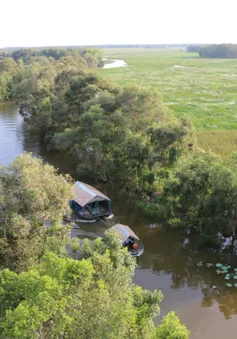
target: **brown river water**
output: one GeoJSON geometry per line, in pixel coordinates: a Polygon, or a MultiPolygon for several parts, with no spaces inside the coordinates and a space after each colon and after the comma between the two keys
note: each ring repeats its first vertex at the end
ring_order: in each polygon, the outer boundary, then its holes
{"type": "MultiPolygon", "coordinates": [[[[237,287],[227,288],[223,275],[217,275],[214,268],[207,268],[205,263],[222,263],[237,267],[237,248],[217,250],[198,249],[195,245],[195,239],[191,239],[180,233],[167,231],[158,224],[140,216],[138,211],[134,208],[133,201],[125,196],[120,195],[110,187],[104,186],[99,188],[111,197],[113,210],[116,220],[131,227],[137,233],[144,244],[145,248],[144,254],[138,260],[138,265],[134,279],[135,283],[151,290],[158,289],[162,290],[164,297],[161,307],[161,316],[163,316],[173,309],[191,331],[190,339],[206,338],[211,339],[237,339],[237,287]],[[202,261],[205,265],[200,267],[196,264],[202,261]],[[216,284],[216,289],[211,287],[216,284]]],[[[29,133],[25,127],[16,106],[7,104],[0,104],[0,165],[9,164],[18,155],[24,151],[31,152],[35,155],[41,157],[49,163],[57,167],[64,173],[69,172],[75,179],[79,179],[76,174],[75,167],[67,156],[48,152],[40,145],[36,138],[29,133]]],[[[82,224],[79,229],[72,230],[72,236],[87,237],[92,239],[104,232],[107,226],[101,223],[82,224]]]]}

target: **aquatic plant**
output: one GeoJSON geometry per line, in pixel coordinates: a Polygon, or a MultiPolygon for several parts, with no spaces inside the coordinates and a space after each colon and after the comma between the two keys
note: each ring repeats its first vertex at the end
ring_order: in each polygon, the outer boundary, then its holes
{"type": "Polygon", "coordinates": [[[211,263],[207,263],[206,266],[207,267],[209,268],[215,266],[211,263]]]}
{"type": "Polygon", "coordinates": [[[217,262],[216,267],[221,268],[222,266],[222,264],[221,263],[218,263],[217,262]]]}

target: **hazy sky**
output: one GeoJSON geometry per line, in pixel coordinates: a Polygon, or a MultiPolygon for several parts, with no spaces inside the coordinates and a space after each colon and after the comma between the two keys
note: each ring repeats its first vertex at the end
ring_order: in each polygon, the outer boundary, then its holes
{"type": "Polygon", "coordinates": [[[233,0],[126,0],[8,0],[0,0],[0,47],[13,46],[77,45],[90,44],[163,43],[217,43],[228,42],[237,43],[236,16],[237,3],[233,0]]]}

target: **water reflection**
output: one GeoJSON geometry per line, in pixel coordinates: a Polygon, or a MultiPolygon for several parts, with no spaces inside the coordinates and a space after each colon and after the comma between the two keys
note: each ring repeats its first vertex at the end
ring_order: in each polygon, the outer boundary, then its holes
{"type": "Polygon", "coordinates": [[[0,164],[8,164],[18,155],[23,152],[23,137],[21,129],[22,125],[22,118],[19,116],[17,107],[13,105],[1,104],[0,107],[0,145],[1,149],[0,156],[0,164]]]}
{"type": "MultiPolygon", "coordinates": [[[[221,251],[213,250],[199,250],[195,244],[195,240],[177,232],[169,232],[159,224],[152,222],[141,216],[135,206],[134,200],[127,196],[119,194],[112,186],[104,185],[96,187],[112,198],[112,207],[117,221],[129,225],[138,235],[144,244],[145,251],[138,261],[138,267],[133,281],[149,289],[161,289],[165,297],[161,307],[163,315],[174,309],[191,330],[191,339],[207,338],[212,339],[221,339],[225,336],[229,339],[236,339],[237,301],[237,288],[226,288],[224,277],[217,275],[214,268],[205,267],[206,263],[222,263],[237,267],[236,253],[235,248],[221,251]],[[198,267],[199,262],[204,262],[204,266],[198,267]],[[213,289],[214,284],[217,288],[213,289]]],[[[0,105],[0,165],[10,163],[14,158],[25,150],[41,157],[65,173],[70,173],[75,179],[79,179],[76,173],[76,165],[71,157],[66,154],[53,153],[46,150],[41,146],[37,138],[27,129],[18,113],[17,107],[13,105],[0,105]]],[[[94,224],[81,224],[72,229],[72,236],[81,238],[88,237],[92,239],[103,234],[108,227],[102,223],[94,224]]]]}

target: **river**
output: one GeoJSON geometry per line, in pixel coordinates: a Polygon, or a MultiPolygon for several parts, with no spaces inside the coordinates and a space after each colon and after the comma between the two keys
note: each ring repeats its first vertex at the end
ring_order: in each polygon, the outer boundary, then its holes
{"type": "MultiPolygon", "coordinates": [[[[175,232],[166,232],[159,224],[153,224],[145,218],[140,217],[132,207],[132,201],[128,201],[127,197],[120,196],[107,187],[102,188],[112,199],[113,211],[117,220],[128,225],[139,235],[145,246],[144,254],[139,259],[134,282],[150,290],[161,289],[164,295],[164,300],[161,305],[161,316],[173,309],[191,331],[191,339],[207,338],[212,339],[235,339],[237,335],[237,288],[227,288],[222,276],[217,275],[214,268],[200,267],[196,264],[202,261],[204,263],[226,263],[237,264],[235,253],[225,250],[220,251],[208,250],[197,250],[182,234],[175,232]],[[217,288],[213,289],[214,284],[217,288]]],[[[57,167],[63,172],[69,172],[77,179],[74,168],[67,157],[45,151],[24,126],[22,118],[19,116],[17,106],[6,104],[0,106],[0,165],[9,164],[18,155],[24,151],[31,152],[57,167]]],[[[102,224],[82,224],[80,231],[73,230],[73,236],[84,235],[92,238],[103,233],[106,227],[102,224]]]]}

